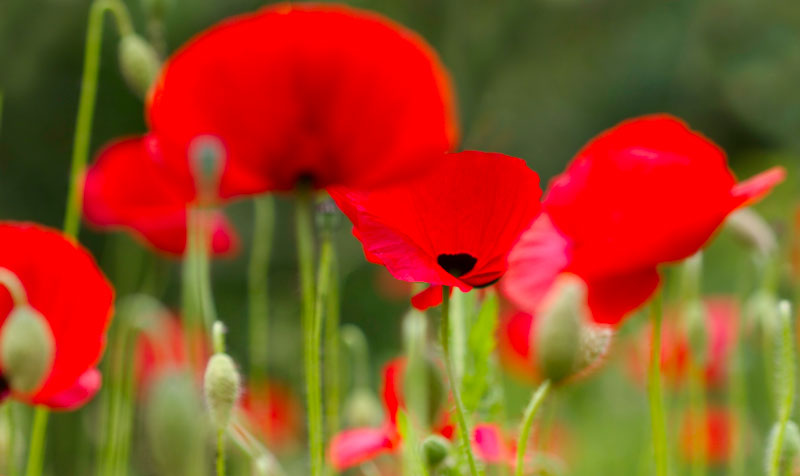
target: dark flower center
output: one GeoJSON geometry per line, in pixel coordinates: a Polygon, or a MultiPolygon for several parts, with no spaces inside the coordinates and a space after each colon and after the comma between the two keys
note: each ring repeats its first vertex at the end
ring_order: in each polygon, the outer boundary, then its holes
{"type": "Polygon", "coordinates": [[[8,382],[6,378],[1,374],[0,375],[0,402],[1,402],[10,395],[10,387],[8,382]]]}
{"type": "Polygon", "coordinates": [[[440,254],[437,258],[437,263],[447,272],[457,278],[469,273],[474,267],[477,262],[477,258],[465,253],[460,253],[458,254],[440,254]]]}

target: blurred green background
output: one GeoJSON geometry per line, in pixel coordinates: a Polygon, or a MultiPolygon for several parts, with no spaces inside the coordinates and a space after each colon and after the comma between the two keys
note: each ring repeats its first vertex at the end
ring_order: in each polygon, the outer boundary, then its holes
{"type": "MultiPolygon", "coordinates": [[[[734,169],[743,177],[779,162],[789,169],[790,177],[761,208],[784,239],[788,238],[795,199],[800,135],[800,5],[790,0],[356,0],[348,4],[378,11],[421,33],[436,49],[451,72],[458,93],[463,148],[496,151],[526,159],[545,181],[561,170],[567,162],[592,136],[626,118],[655,111],[678,115],[726,149],[734,169]]],[[[4,95],[0,141],[0,218],[31,221],[61,227],[80,80],[89,0],[0,0],[0,87],[4,95]]],[[[578,457],[568,465],[574,475],[642,474],[642,453],[650,450],[644,392],[630,382],[613,358],[607,369],[565,391],[557,410],[575,436],[578,457]]],[[[389,297],[378,288],[378,267],[365,263],[358,245],[343,222],[336,239],[340,255],[344,322],[355,323],[367,333],[374,357],[375,385],[380,364],[400,351],[400,319],[406,308],[406,299],[389,297]]],[[[270,272],[273,317],[270,350],[273,376],[299,382],[299,319],[290,202],[279,198],[273,263],[270,272]]],[[[126,88],[117,67],[116,32],[107,19],[91,150],[113,138],[145,131],[142,102],[126,88]]],[[[246,266],[251,230],[252,203],[243,201],[228,207],[243,241],[242,252],[234,259],[214,263],[215,292],[221,316],[230,324],[229,348],[236,359],[246,365],[246,266]]],[[[265,2],[238,0],[164,0],[166,47],[171,51],[198,32],[226,16],[256,9],[265,2]]],[[[157,259],[128,236],[83,229],[81,239],[92,249],[122,295],[136,290],[138,273],[157,259]]],[[[724,232],[707,254],[705,288],[711,292],[728,292],[755,287],[754,276],[741,249],[724,232]]],[[[772,417],[764,396],[762,367],[754,355],[746,361],[755,433],[748,454],[752,472],[760,467],[761,439],[772,417]]],[[[49,452],[59,463],[58,474],[84,474],[86,449],[76,438],[49,438],[49,452]]],[[[177,305],[179,264],[163,262],[159,296],[172,306],[177,305]]],[[[82,414],[57,416],[54,430],[65,436],[81,423],[92,426],[82,414]]],[[[146,0],[126,0],[139,32],[146,32],[146,0]]],[[[530,389],[509,384],[512,413],[520,408],[530,389]]],[[[633,329],[644,320],[631,318],[633,329]]]]}

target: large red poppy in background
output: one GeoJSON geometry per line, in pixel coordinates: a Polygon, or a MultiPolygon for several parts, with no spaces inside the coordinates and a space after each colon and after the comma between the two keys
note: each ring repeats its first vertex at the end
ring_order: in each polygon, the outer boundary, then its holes
{"type": "Polygon", "coordinates": [[[572,161],[565,172],[554,179],[543,202],[544,213],[524,235],[509,257],[509,268],[503,289],[518,307],[533,313],[557,275],[562,272],[572,272],[587,282],[589,303],[594,321],[605,324],[618,324],[626,315],[646,301],[659,284],[658,265],[683,259],[697,252],[732,211],[757,201],[784,178],[785,170],[776,167],[738,184],[727,165],[725,154],[720,148],[676,118],[664,115],[653,115],[626,121],[594,138],[572,161]]]}
{"type": "MultiPolygon", "coordinates": [[[[146,113],[151,132],[140,138],[118,141],[105,148],[100,162],[87,173],[85,208],[88,221],[100,226],[123,226],[134,230],[155,246],[167,252],[181,251],[185,242],[185,209],[196,197],[190,157],[200,141],[214,140],[219,146],[218,155],[225,160],[216,196],[223,199],[272,191],[290,191],[302,183],[318,188],[336,185],[367,189],[415,177],[427,171],[433,158],[452,148],[457,138],[455,110],[448,74],[433,51],[418,35],[378,15],[342,6],[281,4],[226,20],[198,35],[168,60],[150,93],[146,113]]],[[[227,251],[228,233],[223,233],[215,247],[218,252],[227,251]]],[[[227,230],[221,223],[218,232],[227,230]]]]}
{"type": "Polygon", "coordinates": [[[368,260],[385,266],[394,277],[403,281],[428,283],[436,286],[426,294],[431,299],[415,300],[415,306],[424,307],[438,303],[442,295],[437,286],[455,286],[464,291],[493,284],[503,276],[507,268],[507,256],[514,243],[540,212],[540,197],[539,176],[520,159],[495,153],[468,151],[448,154],[434,160],[431,172],[411,182],[366,192],[333,187],[328,191],[353,224],[353,233],[361,242],[368,260]]]}
{"type": "MultiPolygon", "coordinates": [[[[0,266],[14,273],[24,288],[29,305],[44,317],[52,332],[55,353],[51,369],[40,388],[31,395],[19,395],[9,389],[4,379],[3,397],[10,396],[30,404],[44,405],[54,409],[73,409],[87,402],[101,387],[101,375],[95,367],[103,351],[106,339],[106,330],[111,318],[114,291],[89,253],[57,231],[34,224],[0,222],[0,266]]],[[[0,285],[0,326],[5,322],[14,306],[8,290],[0,285]]]]}

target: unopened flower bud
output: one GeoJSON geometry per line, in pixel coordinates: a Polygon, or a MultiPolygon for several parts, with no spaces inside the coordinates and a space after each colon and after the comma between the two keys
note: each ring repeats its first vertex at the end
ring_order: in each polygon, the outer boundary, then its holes
{"type": "Polygon", "coordinates": [[[557,383],[573,374],[578,364],[581,338],[581,326],[584,319],[586,291],[585,284],[576,277],[568,275],[558,279],[551,289],[538,316],[537,322],[535,326],[535,343],[537,361],[543,377],[557,383]]]}
{"type": "Polygon", "coordinates": [[[118,49],[119,65],[121,73],[128,86],[140,97],[144,98],[157,75],[161,67],[161,63],[155,50],[145,39],[133,32],[122,37],[119,43],[118,49]]]}
{"type": "Polygon", "coordinates": [[[368,389],[361,388],[353,391],[345,403],[344,415],[349,427],[367,427],[379,425],[383,417],[383,413],[381,405],[376,396],[368,389]]]}
{"type": "Polygon", "coordinates": [[[428,467],[432,469],[437,468],[450,454],[452,445],[450,443],[447,439],[440,435],[430,435],[423,441],[422,446],[424,459],[428,467]]]}
{"type": "Polygon", "coordinates": [[[231,418],[233,409],[240,392],[240,377],[233,359],[225,353],[217,353],[210,358],[205,371],[204,383],[205,395],[212,422],[218,430],[226,428],[231,418]]]}
{"type": "Polygon", "coordinates": [[[585,323],[581,326],[579,351],[575,364],[574,373],[579,373],[584,374],[596,368],[607,354],[611,345],[614,333],[611,327],[585,323]]]}
{"type": "Polygon", "coordinates": [[[14,308],[0,331],[0,358],[2,358],[3,374],[12,390],[24,394],[32,393],[39,389],[52,368],[55,350],[54,345],[54,338],[48,322],[39,312],[27,305],[22,305],[14,308]]]}
{"type": "Polygon", "coordinates": [[[158,379],[152,386],[148,392],[145,409],[146,427],[153,457],[160,470],[160,474],[167,474],[179,476],[191,476],[204,473],[205,461],[203,455],[206,439],[206,419],[197,417],[203,413],[201,398],[192,377],[184,373],[170,373],[158,379]]]}

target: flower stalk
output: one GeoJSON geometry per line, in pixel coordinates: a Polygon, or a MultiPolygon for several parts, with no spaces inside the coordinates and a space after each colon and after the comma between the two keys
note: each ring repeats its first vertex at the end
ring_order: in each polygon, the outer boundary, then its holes
{"type": "Polygon", "coordinates": [[[775,382],[778,407],[778,419],[776,425],[777,429],[774,440],[769,447],[767,470],[768,476],[780,476],[781,462],[786,431],[794,404],[796,389],[796,382],[795,377],[796,365],[793,342],[793,333],[791,315],[791,307],[788,301],[780,301],[778,309],[778,316],[780,328],[780,339],[777,343],[778,357],[775,382]]]}
{"type": "Polygon", "coordinates": [[[648,390],[651,420],[651,426],[654,455],[657,476],[667,476],[668,465],[667,460],[667,452],[666,429],[660,367],[662,314],[662,293],[658,290],[653,298],[651,307],[652,335],[650,362],[648,377],[648,390]]]}
{"type": "Polygon", "coordinates": [[[520,430],[516,456],[516,465],[515,476],[523,476],[524,472],[525,458],[526,450],[529,440],[531,431],[535,417],[547,396],[550,390],[552,385],[550,380],[544,380],[539,386],[533,394],[525,410],[520,430]]]}

